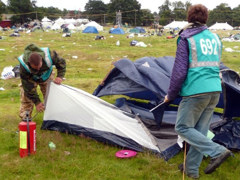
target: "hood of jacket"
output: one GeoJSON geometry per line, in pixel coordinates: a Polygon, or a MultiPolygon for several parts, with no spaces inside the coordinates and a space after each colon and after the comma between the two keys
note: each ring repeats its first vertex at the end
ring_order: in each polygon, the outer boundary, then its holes
{"type": "Polygon", "coordinates": [[[188,38],[192,36],[201,32],[202,31],[206,30],[208,27],[205,25],[197,23],[190,23],[186,25],[180,32],[179,36],[184,39],[188,38]]]}
{"type": "Polygon", "coordinates": [[[23,59],[25,63],[27,63],[32,52],[36,52],[37,53],[41,56],[43,57],[41,58],[45,58],[45,54],[40,48],[33,44],[29,44],[29,45],[25,47],[23,59]]]}

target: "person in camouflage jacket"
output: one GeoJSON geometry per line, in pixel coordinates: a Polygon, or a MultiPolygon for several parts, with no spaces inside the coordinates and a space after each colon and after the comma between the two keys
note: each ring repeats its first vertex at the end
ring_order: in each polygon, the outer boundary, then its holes
{"type": "Polygon", "coordinates": [[[46,94],[47,86],[48,82],[52,80],[57,84],[61,84],[66,71],[66,63],[64,59],[59,57],[55,51],[50,52],[49,48],[40,48],[33,44],[29,44],[25,49],[24,52],[25,53],[18,57],[20,64],[20,73],[21,83],[20,87],[21,100],[20,113],[19,115],[22,120],[25,119],[26,111],[28,111],[31,119],[32,111],[35,103],[36,109],[39,112],[43,112],[45,108],[43,103],[41,101],[37,92],[37,86],[39,85],[44,98],[46,94]],[[57,70],[57,74],[54,80],[53,66],[55,66],[57,70]]]}

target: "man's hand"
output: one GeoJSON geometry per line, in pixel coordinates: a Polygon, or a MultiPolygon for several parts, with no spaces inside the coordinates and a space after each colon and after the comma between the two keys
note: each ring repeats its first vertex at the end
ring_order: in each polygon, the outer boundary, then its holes
{"type": "Polygon", "coordinates": [[[167,94],[164,99],[165,104],[166,103],[170,101],[168,98],[167,94]]]}
{"type": "Polygon", "coordinates": [[[38,112],[43,112],[45,109],[45,107],[43,103],[41,101],[40,103],[36,105],[36,108],[38,112]]]}
{"type": "Polygon", "coordinates": [[[56,77],[54,81],[54,83],[59,84],[60,85],[62,81],[62,78],[58,77],[56,77]]]}

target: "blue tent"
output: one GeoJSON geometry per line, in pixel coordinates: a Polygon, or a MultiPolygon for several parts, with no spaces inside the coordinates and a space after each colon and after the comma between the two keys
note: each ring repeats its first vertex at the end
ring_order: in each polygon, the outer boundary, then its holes
{"type": "Polygon", "coordinates": [[[110,92],[113,95],[120,94],[128,96],[134,98],[150,100],[159,101],[163,100],[169,85],[171,73],[173,66],[174,61],[174,57],[166,56],[167,57],[158,58],[150,57],[146,57],[139,59],[133,63],[131,60],[126,59],[122,59],[114,63],[115,68],[111,71],[104,83],[104,86],[99,86],[97,90],[96,89],[94,95],[100,96],[109,95],[110,92]],[[117,85],[113,86],[113,83],[117,85]],[[110,87],[111,91],[108,90],[110,87]]]}
{"type": "Polygon", "coordinates": [[[98,29],[97,31],[96,27],[92,26],[88,26],[81,32],[84,33],[94,33],[98,34],[98,29]]]}
{"type": "Polygon", "coordinates": [[[136,27],[136,30],[137,28],[140,32],[141,33],[146,33],[145,29],[141,27],[136,27]]]}
{"type": "Polygon", "coordinates": [[[122,29],[118,27],[118,28],[111,29],[109,33],[114,34],[124,34],[126,33],[122,30],[124,29],[122,29]]]}
{"type": "MultiPolygon", "coordinates": [[[[99,97],[107,95],[124,95],[129,97],[148,101],[146,102],[131,100],[124,98],[120,98],[116,100],[116,106],[125,111],[138,115],[145,125],[157,139],[158,146],[160,147],[162,156],[167,160],[177,154],[181,149],[177,142],[177,135],[174,128],[177,112],[177,106],[182,98],[178,97],[174,102],[170,103],[177,105],[173,107],[166,104],[161,106],[152,112],[149,111],[158,104],[163,101],[164,97],[167,93],[168,88],[170,83],[170,79],[175,57],[166,56],[157,58],[151,57],[146,57],[139,59],[134,62],[127,59],[122,59],[114,63],[115,68],[113,68],[101,84],[95,90],[93,94],[99,97]]],[[[211,126],[214,132],[218,133],[221,128],[221,134],[222,132],[221,125],[225,119],[232,119],[232,117],[240,117],[240,79],[238,74],[225,66],[221,65],[223,85],[223,92],[217,106],[224,109],[223,114],[217,113],[214,114],[211,126]]],[[[240,144],[237,136],[230,137],[227,133],[227,137],[224,141],[225,145],[227,141],[232,143],[227,148],[240,150],[240,144]]],[[[220,134],[219,138],[213,139],[220,144],[223,140],[224,135],[220,134]]]]}
{"type": "Polygon", "coordinates": [[[133,33],[146,33],[145,29],[141,27],[137,27],[132,29],[128,32],[133,33]]]}

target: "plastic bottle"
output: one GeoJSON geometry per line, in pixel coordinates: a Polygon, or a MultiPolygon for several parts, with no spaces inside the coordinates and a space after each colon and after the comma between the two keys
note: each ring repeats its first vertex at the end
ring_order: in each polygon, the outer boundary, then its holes
{"type": "Polygon", "coordinates": [[[55,150],[56,149],[56,145],[52,142],[51,143],[50,141],[48,145],[51,150],[55,150]]]}

